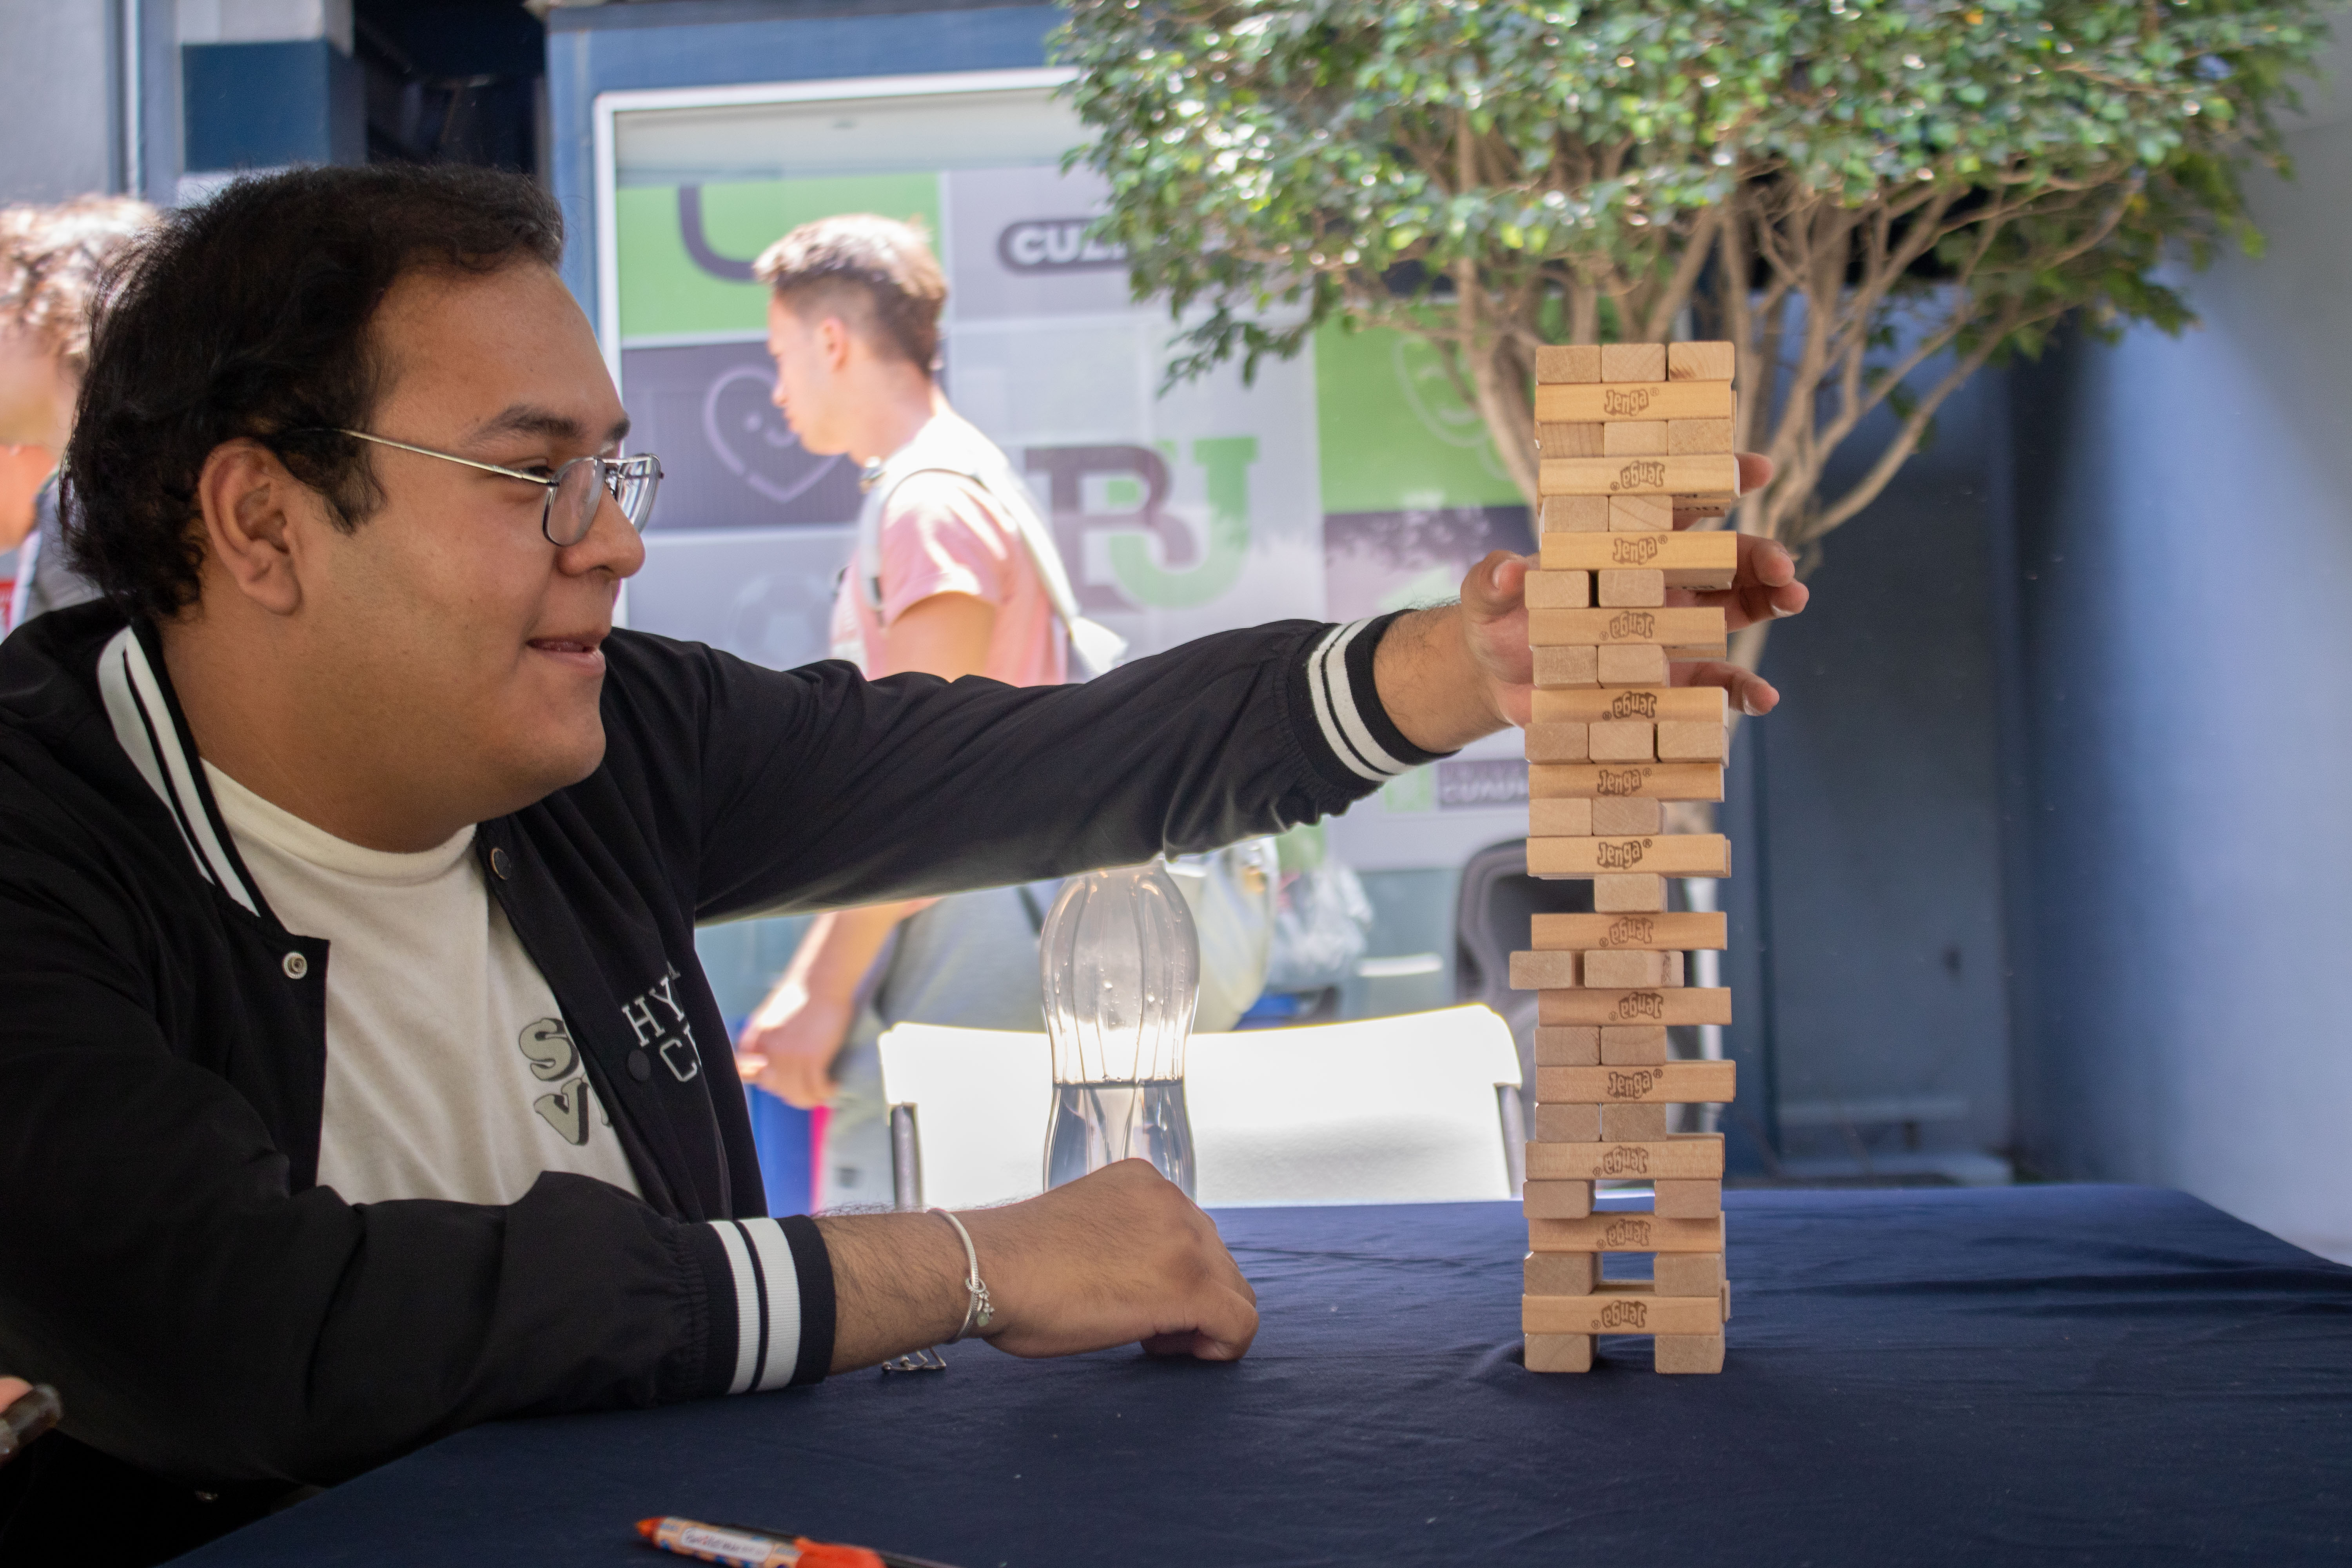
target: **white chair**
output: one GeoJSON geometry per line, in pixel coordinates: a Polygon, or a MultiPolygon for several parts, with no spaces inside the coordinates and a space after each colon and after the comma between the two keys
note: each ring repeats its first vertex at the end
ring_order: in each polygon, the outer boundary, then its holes
{"type": "MultiPolygon", "coordinates": [[[[1194,1136],[1200,1201],[1208,1205],[1459,1201],[1513,1198],[1519,1187],[1519,1066],[1507,1026],[1485,1006],[1332,1025],[1193,1037],[1187,1049],[1187,1108],[1194,1136]]],[[[967,1206],[1031,1196],[1043,1187],[1043,1152],[1052,1089],[1050,1049],[1045,1036],[902,1024],[883,1035],[880,1050],[884,1093],[890,1105],[899,1205],[967,1206]]]]}

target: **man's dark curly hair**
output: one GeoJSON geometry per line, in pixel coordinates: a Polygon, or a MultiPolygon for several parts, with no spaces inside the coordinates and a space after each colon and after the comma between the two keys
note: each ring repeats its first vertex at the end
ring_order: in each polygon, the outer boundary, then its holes
{"type": "Polygon", "coordinates": [[[368,329],[395,281],[415,270],[487,274],[518,260],[556,265],[563,244],[561,213],[539,187],[522,177],[469,167],[383,165],[362,168],[313,168],[233,183],[205,205],[173,214],[112,266],[98,300],[90,355],[65,462],[64,535],[73,563],[131,617],[168,619],[198,599],[204,543],[195,489],[206,457],[224,441],[249,437],[269,447],[295,477],[321,494],[339,527],[352,531],[381,503],[364,444],[331,432],[365,428],[382,389],[382,362],[368,329]]]}

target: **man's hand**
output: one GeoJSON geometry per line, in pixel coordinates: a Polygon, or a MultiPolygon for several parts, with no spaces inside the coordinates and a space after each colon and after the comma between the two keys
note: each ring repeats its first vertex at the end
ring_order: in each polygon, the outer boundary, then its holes
{"type": "MultiPolygon", "coordinates": [[[[1425,751],[1447,752],[1507,725],[1525,726],[1531,719],[1533,670],[1524,598],[1526,574],[1536,560],[1496,551],[1474,567],[1465,580],[1459,605],[1415,613],[1394,623],[1375,654],[1375,677],[1383,704],[1406,737],[1425,751]]],[[[1670,604],[1721,605],[1728,630],[1737,630],[1757,620],[1797,615],[1808,602],[1808,589],[1794,581],[1794,562],[1778,542],[1739,534],[1734,585],[1717,592],[1670,591],[1670,604]]],[[[1675,684],[1724,686],[1734,707],[1748,715],[1768,712],[1778,701],[1778,692],[1761,678],[1726,662],[1673,665],[1669,676],[1675,684]]],[[[1755,454],[1739,454],[1742,491],[1750,492],[1769,481],[1771,461],[1755,454]]],[[[1676,514],[1677,530],[1698,521],[1696,514],[1676,514]]]]}
{"type": "Polygon", "coordinates": [[[747,1023],[736,1044],[738,1068],[744,1080],[775,1094],[788,1104],[803,1110],[831,1102],[836,1089],[831,1068],[851,1027],[856,1009],[850,1001],[832,996],[814,996],[789,977],[771,994],[747,1023]]]}
{"type": "MultiPolygon", "coordinates": [[[[1255,1298],[1205,1213],[1144,1161],[1129,1159],[1020,1204],[959,1213],[971,1234],[996,1316],[983,1336],[1001,1350],[1021,1356],[1052,1356],[1137,1343],[1150,1352],[1227,1362],[1244,1355],[1258,1328],[1255,1298]]],[[[968,1302],[963,1250],[952,1229],[935,1215],[830,1215],[818,1219],[833,1259],[837,1303],[834,1372],[848,1370],[943,1341],[962,1322],[968,1302]]]]}

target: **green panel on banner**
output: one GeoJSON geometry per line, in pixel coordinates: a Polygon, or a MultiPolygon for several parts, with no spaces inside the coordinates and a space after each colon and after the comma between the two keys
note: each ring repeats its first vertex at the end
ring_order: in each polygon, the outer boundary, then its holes
{"type": "Polygon", "coordinates": [[[1326,514],[1524,504],[1524,499],[1507,475],[1477,412],[1459,395],[1433,348],[1421,339],[1391,330],[1348,331],[1331,325],[1318,331],[1314,342],[1322,505],[1326,514]]]}
{"type": "MultiPolygon", "coordinates": [[[[686,236],[680,186],[625,186],[614,193],[622,340],[734,331],[764,331],[767,291],[758,281],[720,278],[694,258],[686,236]]],[[[893,218],[919,220],[934,237],[940,232],[940,178],[932,172],[719,183],[698,186],[702,239],[710,253],[731,263],[747,264],[791,228],[815,218],[849,212],[876,212],[893,218]]]]}

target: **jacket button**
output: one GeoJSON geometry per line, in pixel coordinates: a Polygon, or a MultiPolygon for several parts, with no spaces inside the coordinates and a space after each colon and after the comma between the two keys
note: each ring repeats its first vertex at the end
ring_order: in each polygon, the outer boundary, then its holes
{"type": "Polygon", "coordinates": [[[650,1079],[653,1070],[649,1054],[642,1048],[632,1049],[627,1058],[627,1069],[631,1077],[637,1081],[644,1082],[650,1079]]]}
{"type": "Polygon", "coordinates": [[[490,857],[493,872],[502,880],[509,879],[510,876],[510,860],[502,847],[494,847],[490,857]]]}
{"type": "Polygon", "coordinates": [[[298,951],[286,953],[281,965],[284,973],[289,979],[299,981],[304,978],[308,972],[308,962],[304,954],[298,951]]]}

